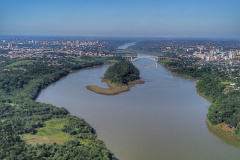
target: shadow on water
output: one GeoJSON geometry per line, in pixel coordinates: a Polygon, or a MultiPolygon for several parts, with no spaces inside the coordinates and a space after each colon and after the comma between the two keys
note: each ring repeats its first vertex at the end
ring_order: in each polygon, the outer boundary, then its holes
{"type": "MultiPolygon", "coordinates": [[[[97,131],[89,124],[87,124],[91,127],[92,127],[94,133],[97,135],[97,131]]],[[[114,160],[121,160],[117,158],[116,158],[114,153],[111,153],[112,156],[114,156],[114,160]]],[[[104,145],[106,144],[104,143],[103,141],[104,145]]]]}
{"type": "Polygon", "coordinates": [[[217,132],[213,129],[207,125],[209,132],[213,134],[213,135],[217,137],[227,144],[230,145],[231,145],[235,147],[240,148],[240,142],[233,138],[223,134],[224,133],[219,133],[217,132]]]}

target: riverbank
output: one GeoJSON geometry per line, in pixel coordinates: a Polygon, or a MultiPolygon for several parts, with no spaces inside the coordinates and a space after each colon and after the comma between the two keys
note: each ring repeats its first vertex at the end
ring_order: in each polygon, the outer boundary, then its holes
{"type": "MultiPolygon", "coordinates": [[[[229,125],[225,123],[221,123],[216,125],[211,124],[211,123],[207,117],[206,122],[207,126],[214,132],[221,134],[225,136],[227,136],[235,140],[240,141],[240,135],[239,135],[235,133],[235,129],[234,127],[230,127],[229,125]]],[[[185,75],[174,72],[175,71],[173,70],[177,68],[171,68],[173,67],[166,66],[166,63],[160,63],[163,67],[169,70],[170,70],[173,75],[178,76],[185,78],[195,79],[196,80],[196,84],[195,89],[198,94],[205,99],[211,102],[212,104],[212,98],[209,96],[207,96],[203,93],[198,90],[197,87],[196,87],[199,81],[195,78],[191,76],[187,75],[185,75]]]]}
{"type": "Polygon", "coordinates": [[[211,123],[207,118],[206,120],[206,124],[207,124],[209,128],[211,128],[214,132],[219,133],[226,136],[233,138],[233,139],[238,141],[239,143],[240,141],[240,136],[236,134],[235,135],[234,129],[235,129],[234,127],[230,128],[228,124],[224,123],[222,123],[215,125],[211,124],[211,123]]]}
{"type": "MultiPolygon", "coordinates": [[[[214,132],[231,138],[238,141],[239,143],[240,141],[240,137],[239,135],[235,133],[235,129],[234,127],[230,127],[229,125],[224,122],[225,123],[219,123],[221,124],[214,125],[210,122],[208,118],[207,117],[206,122],[207,126],[214,132]]],[[[211,97],[207,96],[204,94],[198,91],[196,87],[195,88],[198,94],[202,97],[206,99],[212,103],[212,101],[211,97]]]]}
{"type": "Polygon", "coordinates": [[[196,81],[195,89],[198,94],[199,95],[204,98],[211,102],[212,102],[212,101],[211,97],[207,96],[196,89],[198,88],[196,87],[199,80],[198,79],[188,75],[179,74],[179,73],[172,71],[175,69],[177,68],[175,68],[169,67],[165,65],[167,63],[160,63],[163,67],[171,71],[171,72],[174,76],[178,76],[184,78],[197,80],[196,81]]]}
{"type": "MultiPolygon", "coordinates": [[[[106,147],[102,141],[98,139],[95,130],[83,119],[71,115],[69,111],[62,107],[57,107],[48,103],[40,103],[36,101],[40,92],[51,84],[72,73],[77,70],[85,68],[92,67],[103,64],[104,60],[100,61],[94,61],[82,63],[78,62],[73,64],[67,60],[60,63],[67,64],[60,66],[50,65],[38,61],[31,65],[26,65],[23,69],[16,72],[9,72],[1,71],[2,77],[1,82],[7,83],[1,88],[1,104],[2,108],[1,117],[1,133],[3,136],[0,141],[3,146],[0,152],[0,159],[20,159],[23,157],[27,159],[45,159],[51,157],[61,159],[68,156],[68,159],[73,159],[80,156],[83,159],[95,159],[93,158],[103,159],[108,156],[111,159],[116,159],[112,153],[106,147]],[[10,139],[9,143],[5,143],[6,139],[10,139]],[[8,126],[12,126],[10,131],[8,126]],[[3,78],[9,76],[12,78],[3,78]],[[70,152],[74,154],[69,155],[70,152]],[[36,153],[42,153],[37,155],[36,153]],[[5,120],[7,116],[7,121],[5,120]],[[83,152],[78,152],[80,150],[83,152]]],[[[5,65],[11,65],[9,63],[5,65]]]]}
{"type": "Polygon", "coordinates": [[[173,68],[165,65],[166,63],[161,62],[158,64],[160,64],[165,68],[171,71],[171,72],[174,76],[178,76],[184,78],[190,79],[194,79],[197,80],[197,79],[188,75],[179,74],[179,73],[172,71],[177,68],[173,68]]]}
{"type": "Polygon", "coordinates": [[[106,88],[100,87],[96,85],[87,85],[86,88],[91,91],[98,94],[105,95],[115,95],[119,94],[123,92],[129,91],[131,87],[135,86],[137,84],[144,84],[144,81],[142,80],[136,80],[128,83],[128,85],[120,85],[112,83],[111,83],[108,81],[106,81],[102,79],[102,82],[107,84],[109,88],[106,88]]]}

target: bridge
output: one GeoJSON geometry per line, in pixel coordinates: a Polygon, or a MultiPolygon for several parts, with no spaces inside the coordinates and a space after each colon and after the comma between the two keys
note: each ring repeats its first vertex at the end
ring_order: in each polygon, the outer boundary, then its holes
{"type": "Polygon", "coordinates": [[[158,62],[167,58],[168,57],[164,57],[150,56],[132,56],[128,55],[126,56],[122,56],[123,58],[128,60],[132,62],[138,59],[147,58],[152,60],[156,62],[158,62]]]}

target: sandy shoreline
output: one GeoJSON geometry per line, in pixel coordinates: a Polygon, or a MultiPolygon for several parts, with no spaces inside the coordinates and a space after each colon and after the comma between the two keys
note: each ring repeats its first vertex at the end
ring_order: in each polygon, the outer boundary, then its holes
{"type": "Polygon", "coordinates": [[[130,88],[136,85],[137,84],[144,84],[145,81],[141,80],[141,79],[133,81],[128,83],[128,85],[118,85],[108,82],[110,81],[105,81],[102,77],[102,82],[107,84],[109,88],[106,88],[100,87],[96,85],[87,85],[86,88],[91,91],[98,94],[105,95],[115,95],[119,94],[123,92],[130,91],[130,88]]]}

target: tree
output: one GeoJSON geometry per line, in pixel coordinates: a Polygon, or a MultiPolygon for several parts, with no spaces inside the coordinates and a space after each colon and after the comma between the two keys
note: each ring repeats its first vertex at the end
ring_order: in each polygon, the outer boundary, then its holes
{"type": "Polygon", "coordinates": [[[140,78],[139,75],[140,73],[138,69],[131,63],[127,61],[123,61],[116,63],[112,66],[109,67],[106,72],[104,76],[104,79],[111,82],[111,83],[122,84],[129,84],[127,83],[131,81],[138,80],[140,78]]]}

